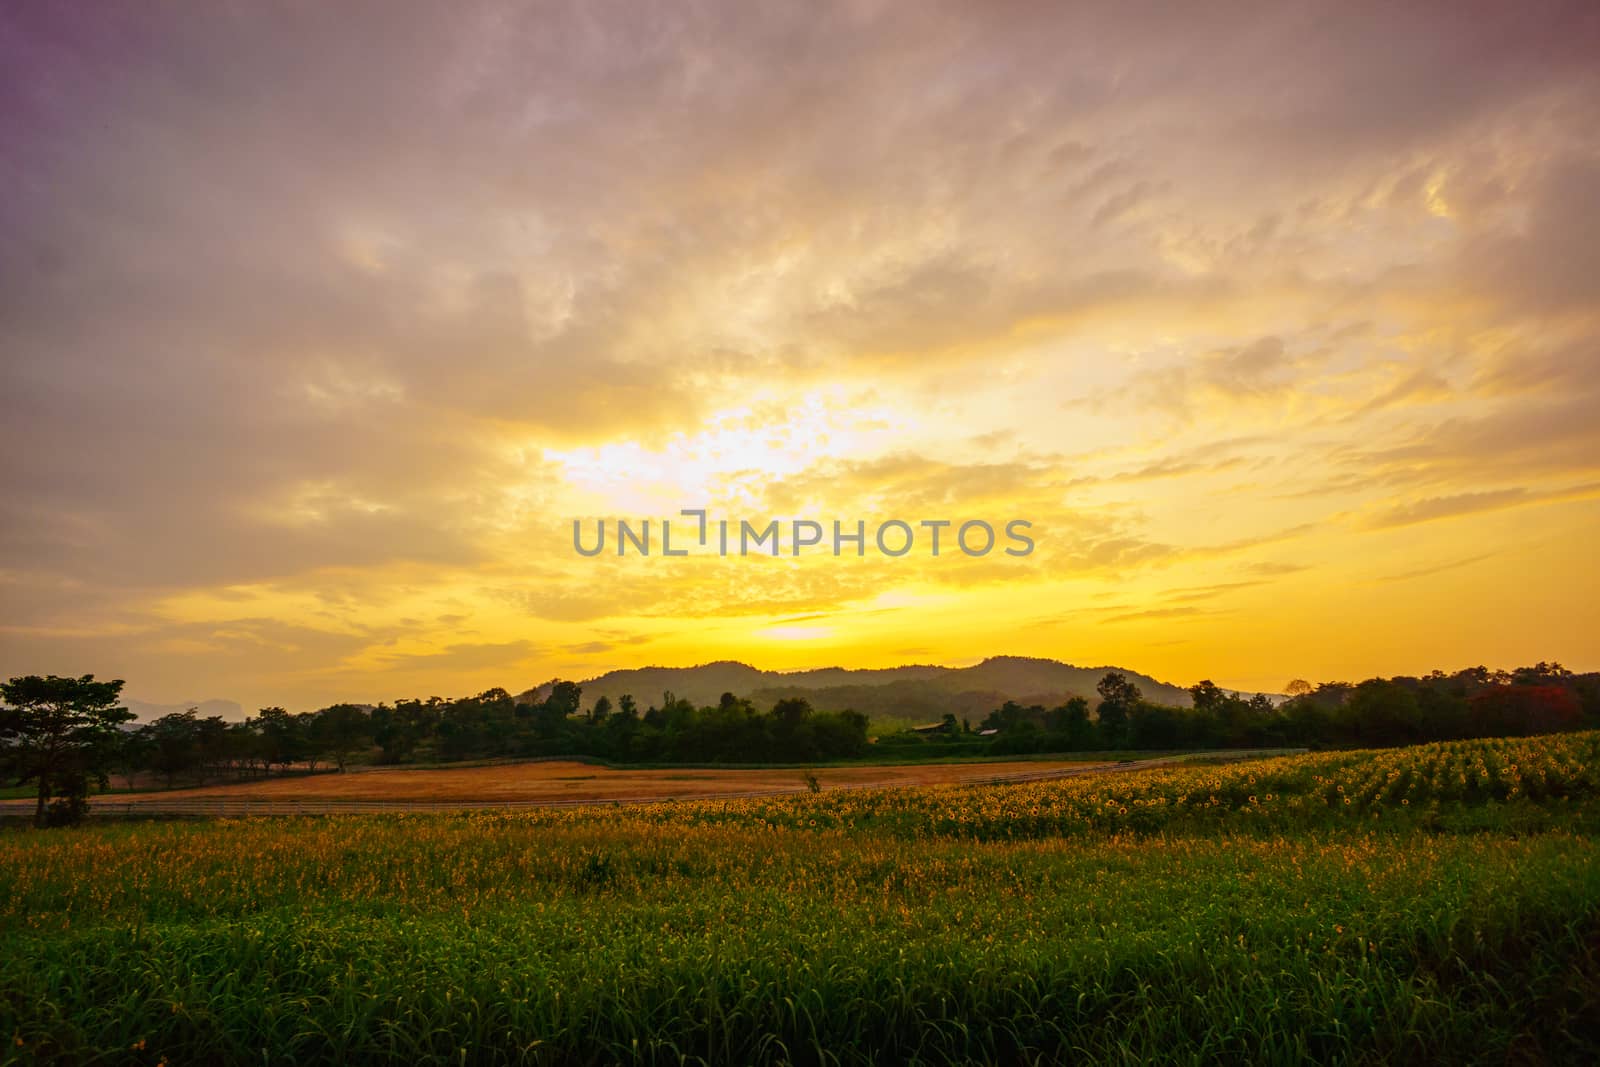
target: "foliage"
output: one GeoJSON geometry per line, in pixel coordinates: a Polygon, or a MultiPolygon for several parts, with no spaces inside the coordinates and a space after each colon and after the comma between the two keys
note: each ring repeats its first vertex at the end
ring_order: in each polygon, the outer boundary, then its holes
{"type": "Polygon", "coordinates": [[[1229,766],[1180,766],[1123,778],[611,809],[103,825],[73,835],[0,835],[0,1031],[14,1060],[321,1063],[826,1062],[1593,1062],[1600,1051],[1591,1022],[1600,1004],[1600,852],[1582,816],[1596,801],[1596,734],[1320,755],[1229,766]]]}
{"type": "Polygon", "coordinates": [[[87,783],[91,777],[104,783],[115,753],[119,724],[133,718],[132,713],[117,705],[123,681],[96,682],[91,674],[78,678],[34,675],[13,678],[0,686],[0,764],[18,783],[37,782],[35,825],[65,825],[79,820],[86,809],[87,783]]]}
{"type": "Polygon", "coordinates": [[[271,707],[245,723],[228,723],[217,717],[201,719],[192,711],[171,714],[145,725],[127,739],[119,764],[160,774],[168,786],[225,774],[262,774],[277,766],[331,762],[340,770],[375,747],[377,763],[396,764],[424,760],[455,761],[499,757],[587,755],[627,762],[809,762],[860,757],[867,753],[866,718],[853,712],[817,713],[802,699],[780,699],[769,713],[760,713],[750,702],[726,694],[717,706],[698,708],[669,694],[641,715],[631,696],[622,698],[615,710],[605,701],[587,716],[578,714],[582,689],[571,683],[557,683],[547,699],[537,704],[520,703],[502,688],[452,702],[434,698],[373,707],[342,703],[302,716],[271,707]]]}
{"type": "Polygon", "coordinates": [[[999,731],[991,746],[997,754],[1126,748],[1156,750],[1296,746],[1314,747],[1393,745],[1464,738],[1538,734],[1600,726],[1600,676],[1574,676],[1559,665],[1542,663],[1513,672],[1492,673],[1481,667],[1447,675],[1439,671],[1423,678],[1368,679],[1358,685],[1290,683],[1295,695],[1278,705],[1262,693],[1248,696],[1223,690],[1207,679],[1190,688],[1191,706],[1177,707],[1147,702],[1121,672],[1107,672],[1100,685],[1101,700],[1092,723],[1072,700],[1056,708],[1005,703],[979,726],[999,731]]]}
{"type": "Polygon", "coordinates": [[[949,711],[922,731],[887,732],[869,742],[867,720],[855,711],[818,712],[802,696],[780,696],[765,713],[749,699],[727,692],[714,705],[698,706],[669,692],[642,711],[629,693],[612,702],[602,695],[585,714],[581,686],[562,680],[544,688],[543,700],[497,688],[454,701],[435,697],[373,706],[341,703],[301,716],[273,707],[241,724],[191,712],[166,716],[123,738],[112,762],[119,773],[153,772],[169,785],[226,775],[264,774],[276,767],[330,763],[342,771],[352,760],[387,764],[580,755],[627,763],[799,763],[829,760],[975,757],[1130,749],[1150,751],[1411,744],[1423,741],[1554,732],[1600,726],[1600,690],[1593,676],[1574,676],[1556,664],[1543,663],[1504,674],[1478,668],[1447,675],[1294,686],[1299,695],[1283,702],[1226,691],[1206,680],[1191,688],[1189,708],[1154,703],[1121,671],[1102,677],[1098,707],[1076,696],[1053,708],[1005,700],[974,727],[949,711]]]}

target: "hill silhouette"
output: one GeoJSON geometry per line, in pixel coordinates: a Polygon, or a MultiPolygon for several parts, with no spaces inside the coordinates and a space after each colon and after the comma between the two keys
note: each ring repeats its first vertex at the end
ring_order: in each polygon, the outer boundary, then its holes
{"type": "MultiPolygon", "coordinates": [[[[950,712],[960,717],[982,717],[1008,700],[1053,707],[1076,695],[1097,701],[1096,685],[1108,671],[1120,671],[1140,688],[1147,699],[1174,706],[1189,706],[1189,691],[1126,668],[1111,666],[1082,667],[1044,658],[997,656],[965,669],[922,664],[878,669],[825,668],[790,672],[764,671],[737,661],[719,661],[688,668],[651,667],[617,670],[580,682],[585,709],[604,695],[614,703],[624,694],[631,694],[642,707],[659,701],[665,691],[698,705],[715,704],[724,692],[749,698],[762,708],[786,697],[803,697],[818,711],[856,710],[877,720],[930,721],[950,712]]],[[[554,682],[530,689],[517,699],[528,702],[544,700],[554,682]]]]}
{"type": "Polygon", "coordinates": [[[247,716],[240,704],[233,700],[213,699],[164,704],[123,697],[121,704],[136,715],[138,721],[149,722],[168,714],[181,713],[193,708],[200,718],[217,716],[231,722],[243,721],[247,716]]]}

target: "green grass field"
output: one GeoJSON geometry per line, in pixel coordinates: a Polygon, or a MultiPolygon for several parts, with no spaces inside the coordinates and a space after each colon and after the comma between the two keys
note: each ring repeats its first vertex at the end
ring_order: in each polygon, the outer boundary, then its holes
{"type": "Polygon", "coordinates": [[[124,824],[0,835],[0,1035],[9,1061],[179,1063],[1021,1062],[1364,1062],[1591,1063],[1600,1061],[1600,734],[1273,759],[1030,784],[519,813],[124,824]]]}

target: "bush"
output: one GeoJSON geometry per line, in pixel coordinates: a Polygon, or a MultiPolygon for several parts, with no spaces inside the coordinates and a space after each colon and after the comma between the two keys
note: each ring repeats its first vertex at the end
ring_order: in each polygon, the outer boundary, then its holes
{"type": "Polygon", "coordinates": [[[45,810],[45,826],[50,827],[60,827],[76,825],[84,819],[88,810],[88,781],[83,775],[69,775],[55,789],[55,795],[45,810]]]}

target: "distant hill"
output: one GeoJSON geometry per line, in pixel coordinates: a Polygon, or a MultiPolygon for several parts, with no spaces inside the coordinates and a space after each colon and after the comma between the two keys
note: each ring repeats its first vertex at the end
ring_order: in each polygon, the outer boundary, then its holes
{"type": "MultiPolygon", "coordinates": [[[[739,662],[721,661],[688,668],[652,667],[615,671],[581,682],[586,709],[603,694],[615,704],[622,694],[631,694],[642,708],[660,703],[664,691],[699,705],[715,704],[724,691],[750,698],[763,710],[782,697],[804,697],[819,711],[854,709],[879,720],[930,721],[950,712],[960,717],[982,717],[1008,699],[1027,704],[1057,705],[1074,696],[1097,700],[1095,687],[1108,671],[1122,671],[1151,701],[1178,706],[1190,705],[1188,691],[1123,667],[1079,667],[1048,659],[1000,656],[966,668],[914,665],[883,669],[827,668],[793,672],[763,671],[739,662]]],[[[534,702],[546,698],[553,682],[521,693],[520,700],[534,702]]]]}
{"type": "Polygon", "coordinates": [[[234,701],[217,699],[169,704],[159,704],[124,697],[120,703],[129,710],[134,712],[141,723],[151,722],[169,713],[181,713],[195,707],[200,718],[219,716],[229,721],[243,721],[246,717],[240,704],[234,701]]]}

